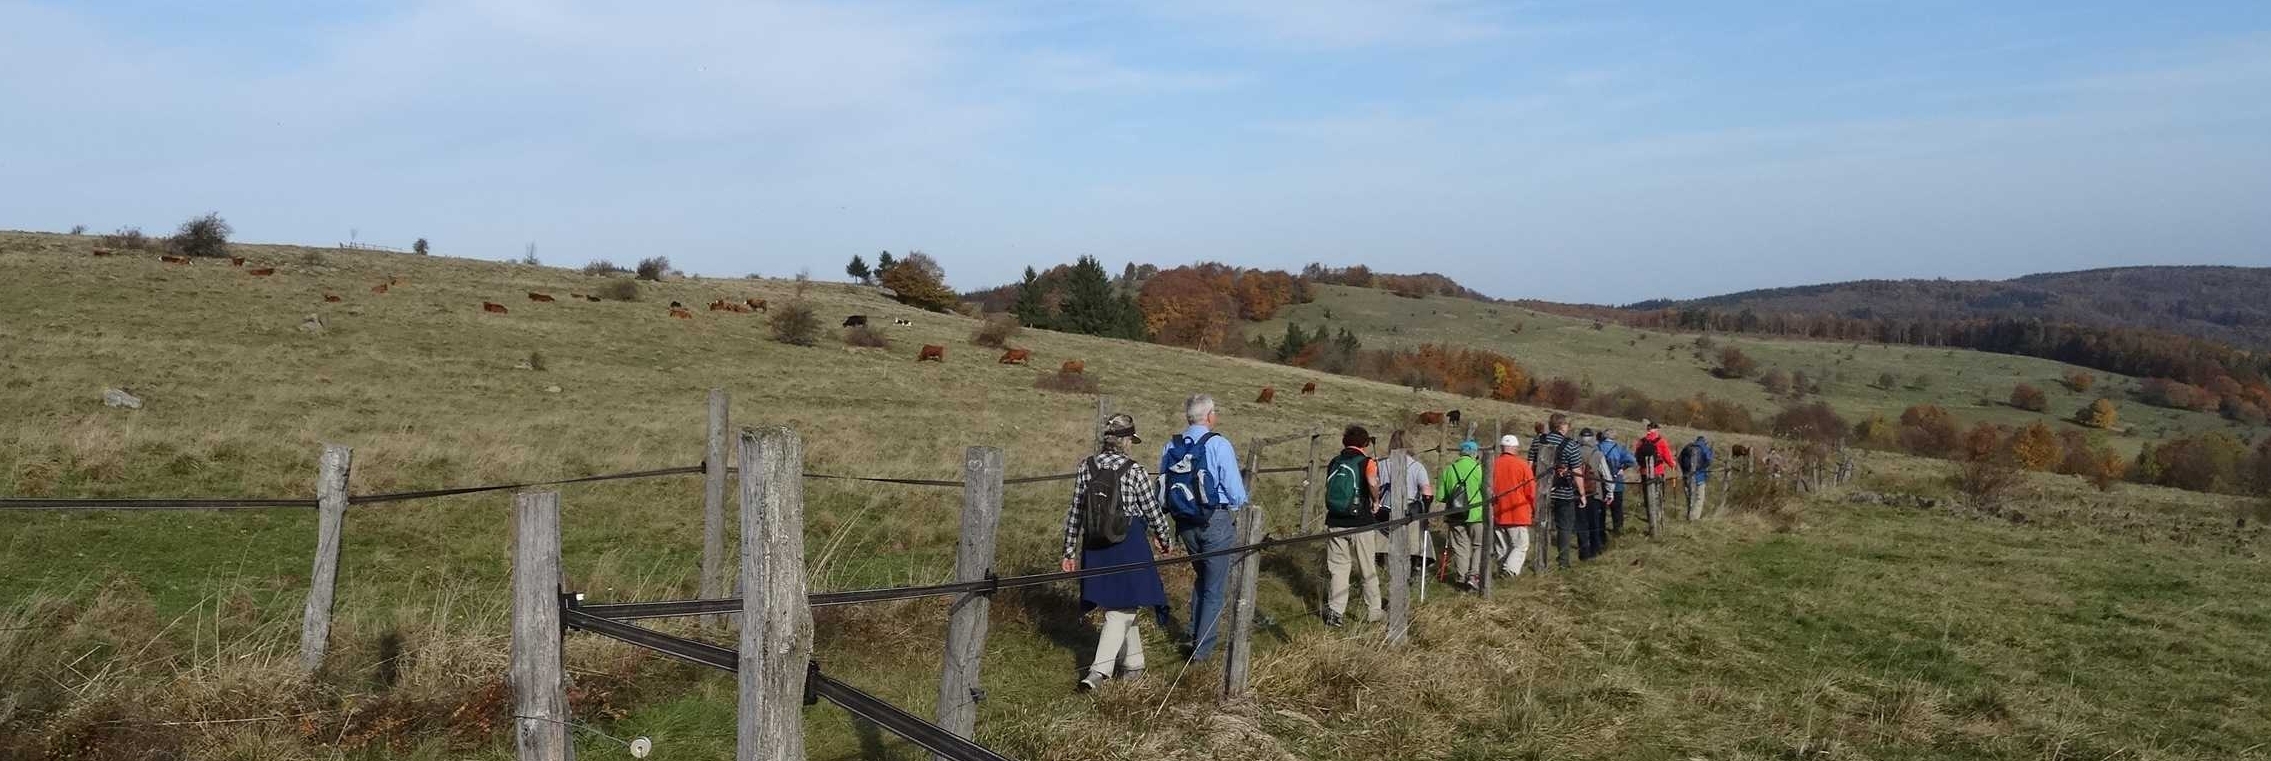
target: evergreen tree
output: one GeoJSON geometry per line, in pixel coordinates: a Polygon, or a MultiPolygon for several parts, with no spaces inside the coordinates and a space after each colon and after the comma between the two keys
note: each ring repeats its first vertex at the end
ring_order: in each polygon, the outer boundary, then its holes
{"type": "Polygon", "coordinates": [[[872,282],[874,274],[862,256],[855,254],[850,261],[845,270],[846,274],[859,282],[864,284],[872,282]]]}
{"type": "Polygon", "coordinates": [[[1101,264],[1093,256],[1081,256],[1070,270],[1065,284],[1066,296],[1059,310],[1059,329],[1091,335],[1117,335],[1124,320],[1122,299],[1115,298],[1109,281],[1101,264]]]}
{"type": "Polygon", "coordinates": [[[879,279],[891,269],[895,266],[896,262],[891,253],[886,250],[879,253],[879,255],[875,265],[872,269],[873,276],[879,279]]]}
{"type": "Polygon", "coordinates": [[[1051,317],[1048,313],[1045,298],[1045,287],[1032,267],[1028,266],[1024,269],[1023,277],[1017,287],[1016,297],[1011,310],[1021,325],[1034,328],[1053,329],[1051,317]]]}
{"type": "Polygon", "coordinates": [[[1133,340],[1145,340],[1146,334],[1143,313],[1133,294],[1122,294],[1116,299],[1114,311],[1113,326],[1104,336],[1133,340]]]}
{"type": "Polygon", "coordinates": [[[1285,335],[1281,340],[1276,349],[1276,360],[1282,363],[1289,362],[1300,355],[1310,342],[1309,338],[1296,323],[1289,321],[1285,335]]]}

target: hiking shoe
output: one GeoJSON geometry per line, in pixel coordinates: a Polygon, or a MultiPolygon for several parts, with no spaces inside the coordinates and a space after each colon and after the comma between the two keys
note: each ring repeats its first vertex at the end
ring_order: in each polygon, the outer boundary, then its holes
{"type": "Polygon", "coordinates": [[[1092,672],[1075,684],[1076,692],[1085,693],[1095,691],[1108,677],[1101,673],[1092,672]]]}
{"type": "Polygon", "coordinates": [[[1131,669],[1123,668],[1120,673],[1116,678],[1123,681],[1127,681],[1139,679],[1144,675],[1145,669],[1139,667],[1131,669]]]}
{"type": "Polygon", "coordinates": [[[1326,611],[1323,616],[1323,624],[1329,628],[1338,629],[1345,625],[1345,621],[1341,613],[1330,611],[1326,611]]]}

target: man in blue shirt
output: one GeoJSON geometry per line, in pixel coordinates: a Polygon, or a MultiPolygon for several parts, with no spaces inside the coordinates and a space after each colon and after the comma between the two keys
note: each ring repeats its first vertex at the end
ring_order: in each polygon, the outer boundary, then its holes
{"type": "Polygon", "coordinates": [[[1615,440],[1613,432],[1605,428],[1600,433],[1599,450],[1607,465],[1608,471],[1602,476],[1610,509],[1608,534],[1611,538],[1622,533],[1625,520],[1625,501],[1623,497],[1626,473],[1639,464],[1631,450],[1615,440]]]}
{"type": "Polygon", "coordinates": [[[1706,502],[1706,489],[1713,460],[1712,450],[1704,436],[1698,436],[1692,443],[1681,450],[1678,456],[1678,464],[1687,483],[1686,519],[1692,521],[1700,519],[1706,502]]]}
{"type": "MultiPolygon", "coordinates": [[[[1185,414],[1189,427],[1174,439],[1186,442],[1204,442],[1206,505],[1200,522],[1177,517],[1176,526],[1179,541],[1189,554],[1200,554],[1232,546],[1235,540],[1235,514],[1249,502],[1239,469],[1237,455],[1230,441],[1219,434],[1208,437],[1218,422],[1215,399],[1201,393],[1186,400],[1185,414]]],[[[1226,555],[1194,561],[1196,575],[1192,597],[1191,661],[1202,661],[1209,657],[1219,634],[1219,625],[1232,558],[1226,555]]],[[[1176,468],[1177,441],[1171,440],[1162,454],[1160,472],[1165,474],[1176,468]]]]}

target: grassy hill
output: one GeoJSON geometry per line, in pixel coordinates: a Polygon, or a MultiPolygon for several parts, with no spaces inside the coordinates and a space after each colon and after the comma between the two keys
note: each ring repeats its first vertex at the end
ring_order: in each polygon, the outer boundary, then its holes
{"type": "MultiPolygon", "coordinates": [[[[2027,496],[1991,511],[1855,506],[1829,496],[1768,516],[1737,509],[1561,575],[1521,578],[1487,605],[1434,590],[1408,650],[1382,649],[1377,628],[1325,631],[1313,618],[1313,550],[1266,558],[1255,700],[1217,704],[1210,669],[1177,669],[1154,629],[1152,679],[1069,699],[1074,664],[1094,639],[1067,588],[997,598],[979,739],[1017,758],[2015,758],[2262,758],[2271,727],[2259,687],[2271,680],[2263,521],[2234,525],[2231,499],[2134,487],[2099,496],[2070,479],[2032,476],[2027,496]]],[[[737,424],[789,423],[805,437],[810,471],[951,478],[967,445],[1002,446],[1011,476],[1067,471],[1088,439],[1095,399],[1034,389],[1040,370],[1000,365],[966,340],[974,321],[901,308],[864,289],[816,283],[807,295],[828,324],[855,312],[889,328],[893,349],[796,348],[769,341],[762,316],[696,311],[692,321],[668,318],[668,301],[793,297],[792,282],[702,279],[642,285],[638,301],[531,303],[524,292],[597,292],[607,281],[556,268],[282,246],[239,246],[268,279],[214,261],[169,266],[144,253],[92,258],[87,237],[0,233],[0,484],[0,494],[74,496],[301,496],[310,493],[320,442],[354,445],[357,493],[690,465],[700,458],[704,390],[729,387],[737,424]],[[123,385],[146,402],[138,412],[103,407],[100,391],[123,385]],[[911,362],[922,343],[948,346],[945,364],[911,362]]],[[[331,668],[311,685],[291,676],[314,515],[293,509],[194,513],[0,513],[0,758],[509,758],[502,691],[509,495],[495,494],[355,508],[349,513],[331,668]]],[[[1044,366],[1079,358],[1148,433],[1173,429],[1181,397],[1205,390],[1223,399],[1223,430],[1239,441],[1447,407],[1525,427],[1545,412],[1156,346],[1034,331],[1015,340],[1044,366]],[[1255,390],[1314,381],[1322,393],[1256,405],[1255,390]]],[[[699,482],[683,478],[563,488],[567,580],[597,600],[690,595],[699,552],[699,482]]],[[[950,573],[957,491],[818,481],[807,484],[809,569],[816,590],[940,580],[950,573]]],[[[730,758],[733,683],[581,634],[568,647],[579,717],[612,734],[656,737],[658,758],[730,758]]],[[[928,714],[945,616],[937,601],[822,611],[819,659],[846,681],[928,714]]],[[[1596,363],[1620,333],[1508,314],[1529,325],[1506,339],[1541,372],[1649,373],[1669,336],[1640,341],[1615,367],[1596,363]]],[[[1064,495],[1060,485],[1010,487],[998,570],[1015,574],[1054,567],[1064,495]]],[[[917,758],[920,754],[827,706],[808,709],[814,759],[917,758]]],[[[1946,497],[1944,464],[1868,454],[1866,487],[1946,497]]],[[[1278,476],[1256,490],[1280,534],[1292,532],[1295,481],[1278,476]]],[[[1677,347],[1654,395],[1709,383],[1677,347]]],[[[1451,325],[1504,333],[1477,313],[1408,324],[1398,341],[1451,325]]],[[[625,757],[593,735],[578,734],[583,758],[625,757]]],[[[1391,300],[1373,308],[1444,308],[1469,302],[1391,300]]],[[[1267,454],[1265,467],[1306,456],[1292,448],[1267,454]]]]}
{"type": "Polygon", "coordinates": [[[2261,295],[2271,288],[2271,268],[2214,266],[2141,266],[2037,274],[2001,281],[1921,280],[1868,280],[1749,291],[1690,300],[1646,302],[1640,306],[1790,313],[1914,319],[1954,319],[1980,317],[2031,317],[2090,325],[2153,328],[2218,341],[2258,351],[2271,350],[2271,309],[2261,295]]]}
{"type": "MultiPolygon", "coordinates": [[[[1322,324],[1354,331],[1370,346],[1409,346],[1431,342],[1488,348],[1514,357],[1537,377],[1561,376],[1588,382],[1603,392],[1627,384],[1660,399],[1702,393],[1742,403],[1763,416],[1786,405],[1755,380],[1713,376],[1716,349],[1698,359],[1693,335],[1643,330],[1500,304],[1441,297],[1410,299],[1378,290],[1318,285],[1315,302],[1287,307],[1272,321],[1247,326],[1248,335],[1278,339],[1289,320],[1310,330],[1322,324]]],[[[1765,367],[1803,373],[1822,382],[1819,397],[1852,421],[1877,413],[1896,419],[1907,406],[1924,403],[1942,404],[1964,420],[2023,425],[2042,420],[2066,428],[2075,412],[2101,395],[2119,401],[2123,428],[2108,439],[2119,451],[2133,454],[2142,442],[2218,428],[2249,436],[2261,431],[2212,414],[2155,407],[2133,401],[2140,379],[2084,369],[2100,380],[2088,393],[2071,392],[2058,381],[2079,367],[2048,360],[1954,349],[1782,339],[1741,335],[1713,335],[1716,345],[1738,347],[1765,367]],[[2047,393],[2046,411],[2030,412],[2008,404],[2013,386],[2027,382],[2047,393]],[[1878,380],[1889,372],[1899,383],[1880,388],[1878,380]]]]}

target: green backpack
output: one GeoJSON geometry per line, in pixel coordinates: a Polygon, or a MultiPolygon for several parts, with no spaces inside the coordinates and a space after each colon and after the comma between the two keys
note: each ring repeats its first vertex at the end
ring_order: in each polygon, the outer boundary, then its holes
{"type": "Polygon", "coordinates": [[[1329,516],[1346,518],[1371,515],[1372,511],[1365,498],[1372,490],[1364,475],[1369,456],[1357,451],[1346,451],[1329,462],[1324,489],[1324,499],[1329,516]]]}

